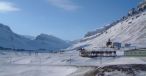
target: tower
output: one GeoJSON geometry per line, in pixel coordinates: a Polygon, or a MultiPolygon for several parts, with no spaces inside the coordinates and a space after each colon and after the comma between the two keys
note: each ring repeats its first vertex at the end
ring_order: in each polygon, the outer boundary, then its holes
{"type": "Polygon", "coordinates": [[[110,39],[109,38],[107,43],[106,41],[106,46],[111,48],[112,47],[112,43],[110,39]]]}

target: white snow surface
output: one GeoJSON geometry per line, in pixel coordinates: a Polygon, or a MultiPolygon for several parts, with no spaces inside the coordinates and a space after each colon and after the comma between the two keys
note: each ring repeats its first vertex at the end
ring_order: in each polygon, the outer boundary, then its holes
{"type": "Polygon", "coordinates": [[[66,67],[52,66],[41,66],[37,65],[39,66],[33,65],[13,65],[9,64],[11,65],[0,65],[1,69],[0,67],[0,76],[66,76],[75,71],[76,71],[77,68],[71,67],[66,67]]]}
{"type": "Polygon", "coordinates": [[[1,49],[0,56],[0,76],[82,76],[87,72],[89,72],[93,70],[93,69],[89,67],[91,67],[95,66],[95,67],[99,66],[101,67],[109,65],[127,64],[146,64],[146,60],[145,57],[140,57],[136,58],[130,57],[111,57],[105,58],[107,57],[99,58],[90,58],[80,57],[78,51],[72,51],[57,53],[38,53],[38,55],[35,55],[33,52],[31,55],[27,52],[17,52],[7,51],[9,52],[3,51],[1,49]],[[81,69],[78,67],[88,67],[90,68],[85,68],[81,69]]]}
{"type": "Polygon", "coordinates": [[[145,48],[146,46],[146,12],[142,12],[142,13],[129,17],[125,20],[120,22],[115,25],[111,27],[100,35],[98,35],[99,33],[91,35],[92,36],[88,36],[81,39],[78,43],[73,45],[74,46],[69,47],[68,50],[73,49],[75,49],[79,47],[83,47],[89,49],[100,47],[105,47],[106,45],[106,41],[107,43],[108,39],[110,39],[114,42],[128,43],[133,45],[131,46],[135,46],[139,48],[145,48]]]}
{"type": "MultiPolygon", "coordinates": [[[[115,72],[109,72],[105,73],[105,75],[103,76],[133,76],[131,75],[127,75],[126,73],[118,71],[113,71],[115,72]]],[[[136,71],[136,76],[146,76],[146,72],[142,71],[138,71],[137,73],[136,71]]]]}
{"type": "Polygon", "coordinates": [[[79,52],[77,51],[67,51],[69,52],[55,53],[38,53],[38,55],[35,55],[33,52],[30,56],[28,52],[16,52],[18,53],[10,52],[1,52],[0,55],[0,62],[1,60],[0,64],[10,63],[17,64],[34,64],[51,65],[64,65],[68,66],[66,65],[79,66],[98,66],[105,65],[122,64],[146,64],[146,59],[143,59],[146,57],[103,57],[91,58],[83,57],[79,56],[79,52]]]}

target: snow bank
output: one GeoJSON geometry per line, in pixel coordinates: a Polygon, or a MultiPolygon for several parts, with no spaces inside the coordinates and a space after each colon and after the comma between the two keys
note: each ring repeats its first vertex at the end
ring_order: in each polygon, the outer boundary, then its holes
{"type": "Polygon", "coordinates": [[[70,67],[62,67],[56,66],[58,67],[52,66],[42,66],[28,65],[0,65],[1,69],[0,67],[0,76],[66,76],[76,71],[77,69],[78,68],[70,67]]]}
{"type": "Polygon", "coordinates": [[[103,65],[113,65],[126,64],[146,64],[146,61],[141,60],[140,58],[128,57],[120,57],[122,58],[117,58],[117,59],[110,61],[112,62],[110,62],[103,65]]]}

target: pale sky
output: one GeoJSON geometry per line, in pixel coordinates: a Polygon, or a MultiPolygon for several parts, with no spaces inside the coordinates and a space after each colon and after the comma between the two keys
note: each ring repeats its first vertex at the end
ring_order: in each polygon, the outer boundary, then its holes
{"type": "Polygon", "coordinates": [[[2,23],[11,27],[14,32],[19,34],[36,36],[40,34],[41,33],[50,34],[56,36],[65,40],[73,40],[78,39],[83,37],[86,32],[91,31],[110,23],[113,21],[118,19],[127,14],[128,10],[132,8],[137,6],[137,4],[142,0],[0,0],[0,23],[2,23]]]}

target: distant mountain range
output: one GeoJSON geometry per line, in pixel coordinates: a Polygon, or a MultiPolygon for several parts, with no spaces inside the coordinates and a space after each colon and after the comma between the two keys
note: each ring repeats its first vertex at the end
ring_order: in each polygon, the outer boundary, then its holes
{"type": "Polygon", "coordinates": [[[66,47],[70,46],[70,43],[54,36],[45,34],[41,34],[36,37],[25,35],[20,35],[13,32],[8,26],[1,24],[0,25],[0,47],[7,48],[18,49],[33,50],[40,50],[38,49],[45,50],[58,50],[68,48],[66,47]]]}

